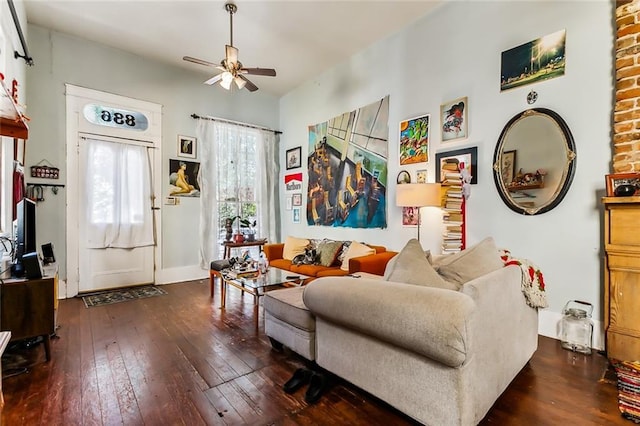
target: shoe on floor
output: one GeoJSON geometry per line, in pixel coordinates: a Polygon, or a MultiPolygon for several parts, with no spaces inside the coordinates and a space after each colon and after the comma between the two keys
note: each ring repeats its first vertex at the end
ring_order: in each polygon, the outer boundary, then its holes
{"type": "Polygon", "coordinates": [[[320,398],[324,392],[327,387],[328,380],[325,375],[314,372],[311,377],[309,386],[306,392],[305,397],[305,401],[309,404],[313,404],[317,402],[320,398]]]}
{"type": "Polygon", "coordinates": [[[283,390],[287,393],[293,393],[309,382],[313,374],[311,370],[304,368],[300,368],[295,371],[293,375],[283,386],[283,390]]]}

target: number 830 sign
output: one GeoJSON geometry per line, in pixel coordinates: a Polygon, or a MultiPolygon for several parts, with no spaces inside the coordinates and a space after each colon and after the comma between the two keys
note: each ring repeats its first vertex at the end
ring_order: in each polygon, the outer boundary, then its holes
{"type": "Polygon", "coordinates": [[[145,131],[148,127],[148,121],[145,115],[139,112],[131,111],[93,104],[87,104],[83,109],[83,115],[89,122],[93,124],[130,130],[145,131]]]}

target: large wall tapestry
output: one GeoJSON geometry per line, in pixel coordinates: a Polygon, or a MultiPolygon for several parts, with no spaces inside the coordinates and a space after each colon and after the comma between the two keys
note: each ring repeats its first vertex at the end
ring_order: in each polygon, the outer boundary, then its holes
{"type": "Polygon", "coordinates": [[[386,192],[387,176],[389,95],[381,100],[353,111],[344,113],[325,122],[309,126],[307,220],[308,225],[337,226],[359,228],[386,228],[386,192]]]}

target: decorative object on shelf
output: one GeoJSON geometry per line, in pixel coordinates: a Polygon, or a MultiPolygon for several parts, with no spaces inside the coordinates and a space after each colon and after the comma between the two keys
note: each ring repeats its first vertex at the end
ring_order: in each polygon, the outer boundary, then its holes
{"type": "Polygon", "coordinates": [[[501,77],[500,90],[502,91],[562,76],[565,72],[565,50],[566,30],[561,30],[502,52],[501,57],[501,77]],[[524,61],[520,58],[533,58],[524,61]]]}
{"type": "Polygon", "coordinates": [[[293,148],[286,151],[286,169],[288,170],[302,167],[301,166],[301,146],[293,148]]]}
{"type": "Polygon", "coordinates": [[[566,122],[554,111],[544,108],[532,108],[521,112],[512,117],[504,127],[497,142],[493,158],[493,178],[500,197],[509,208],[518,213],[528,215],[542,214],[554,208],[563,200],[571,185],[575,171],[576,149],[572,134],[566,122]],[[521,169],[520,173],[513,172],[521,169]]]}
{"type": "Polygon", "coordinates": [[[468,101],[466,96],[443,104],[440,107],[442,142],[448,142],[462,140],[468,138],[468,101]]]}
{"type": "MultiPolygon", "coordinates": [[[[445,163],[450,163],[459,164],[464,163],[467,170],[471,177],[471,181],[468,183],[477,184],[477,147],[472,147],[470,148],[466,148],[450,151],[436,153],[436,182],[443,182],[444,180],[445,167],[443,167],[445,163]]],[[[457,166],[456,168],[459,173],[459,169],[457,166]]]]}
{"type": "Polygon", "coordinates": [[[411,177],[408,171],[403,170],[398,173],[397,178],[397,184],[407,184],[411,183],[411,177]]]}
{"type": "Polygon", "coordinates": [[[400,165],[404,165],[417,163],[428,162],[429,142],[430,133],[429,129],[430,121],[430,114],[425,116],[417,117],[402,121],[400,122],[400,165]]]}
{"type": "Polygon", "coordinates": [[[527,103],[531,105],[535,103],[537,101],[538,97],[538,93],[533,90],[532,90],[528,93],[527,98],[527,103]]]}
{"type": "Polygon", "coordinates": [[[591,354],[592,339],[593,331],[593,323],[591,316],[594,306],[590,303],[577,300],[573,300],[566,303],[562,312],[563,316],[561,322],[561,346],[565,349],[586,354],[591,354]]]}
{"type": "Polygon", "coordinates": [[[44,159],[35,165],[31,167],[31,177],[49,179],[59,179],[59,168],[53,166],[50,162],[44,159]]]}
{"type": "Polygon", "coordinates": [[[195,159],[197,155],[196,147],[197,139],[194,137],[178,135],[178,145],[177,154],[179,157],[183,157],[195,159]]]}
{"type": "Polygon", "coordinates": [[[417,218],[418,242],[420,239],[420,225],[421,221],[420,216],[420,211],[421,207],[433,206],[438,208],[441,204],[441,185],[437,183],[409,183],[396,186],[396,205],[400,207],[417,209],[417,218]]]}
{"type": "Polygon", "coordinates": [[[607,174],[605,177],[606,189],[606,193],[608,197],[619,196],[632,196],[638,194],[640,191],[640,173],[621,173],[607,174]],[[624,189],[620,189],[620,194],[616,191],[622,186],[626,187],[624,189]],[[632,188],[636,189],[632,192],[631,192],[632,188]]]}

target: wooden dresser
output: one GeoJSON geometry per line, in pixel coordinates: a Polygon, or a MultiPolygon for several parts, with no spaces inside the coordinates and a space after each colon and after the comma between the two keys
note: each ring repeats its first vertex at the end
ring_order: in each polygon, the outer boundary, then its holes
{"type": "Polygon", "coordinates": [[[603,201],[605,209],[604,223],[605,265],[605,310],[604,315],[606,335],[606,344],[607,356],[613,359],[629,361],[640,361],[640,196],[632,197],[604,197],[603,201]]]}

